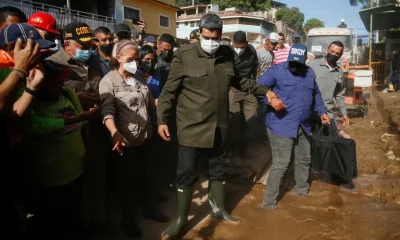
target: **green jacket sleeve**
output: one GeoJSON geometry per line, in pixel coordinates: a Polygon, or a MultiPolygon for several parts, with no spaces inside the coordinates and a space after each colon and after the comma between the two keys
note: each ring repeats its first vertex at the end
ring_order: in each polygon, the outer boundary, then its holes
{"type": "Polygon", "coordinates": [[[259,84],[254,80],[242,77],[236,76],[234,76],[231,82],[232,86],[241,91],[249,93],[255,95],[259,95],[266,96],[266,95],[268,91],[270,89],[259,84]]]}
{"type": "Polygon", "coordinates": [[[171,110],[173,106],[173,100],[176,98],[177,92],[181,84],[183,77],[183,67],[179,51],[176,51],[172,62],[167,80],[162,90],[162,92],[158,99],[157,113],[159,125],[164,125],[168,124],[168,119],[171,110]]]}

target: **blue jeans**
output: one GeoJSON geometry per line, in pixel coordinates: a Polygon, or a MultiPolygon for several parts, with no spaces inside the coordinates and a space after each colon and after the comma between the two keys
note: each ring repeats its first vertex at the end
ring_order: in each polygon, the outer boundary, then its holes
{"type": "Polygon", "coordinates": [[[310,150],[311,137],[309,136],[299,126],[297,139],[281,137],[272,133],[269,129],[267,129],[272,151],[272,166],[268,176],[266,189],[264,193],[263,207],[268,208],[275,209],[277,204],[277,199],[279,192],[281,182],[284,175],[287,170],[290,163],[293,149],[294,149],[295,181],[296,179],[295,192],[296,195],[307,195],[309,190],[308,178],[309,176],[309,168],[311,160],[311,148],[310,150]]]}

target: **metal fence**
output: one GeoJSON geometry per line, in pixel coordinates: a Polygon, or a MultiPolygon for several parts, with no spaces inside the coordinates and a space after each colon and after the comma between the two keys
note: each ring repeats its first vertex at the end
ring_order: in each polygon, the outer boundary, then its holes
{"type": "Polygon", "coordinates": [[[373,71],[373,81],[379,83],[384,83],[385,79],[385,63],[387,62],[371,62],[370,64],[373,71]]]}
{"type": "Polygon", "coordinates": [[[112,30],[115,24],[115,19],[105,16],[84,12],[73,10],[72,9],[68,10],[62,7],[44,4],[31,1],[23,0],[0,0],[0,7],[9,6],[17,7],[25,13],[28,18],[31,15],[36,12],[45,12],[50,14],[54,16],[58,25],[64,26],[73,21],[83,22],[89,25],[89,27],[93,30],[100,26],[105,26],[112,30]]]}

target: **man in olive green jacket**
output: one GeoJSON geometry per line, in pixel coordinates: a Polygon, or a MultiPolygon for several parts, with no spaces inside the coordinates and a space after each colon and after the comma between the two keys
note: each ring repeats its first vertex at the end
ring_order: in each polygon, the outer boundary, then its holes
{"type": "Polygon", "coordinates": [[[216,14],[205,14],[200,21],[200,42],[184,46],[176,51],[170,69],[169,75],[158,101],[158,112],[159,134],[165,141],[170,141],[170,134],[168,128],[168,120],[173,108],[173,99],[177,100],[176,112],[177,131],[179,146],[179,161],[177,169],[177,198],[178,216],[172,224],[162,235],[162,239],[173,239],[178,238],[187,221],[188,210],[192,199],[193,186],[198,179],[197,160],[207,161],[209,183],[209,201],[212,208],[212,217],[233,224],[239,224],[240,220],[234,218],[225,211],[224,202],[224,144],[227,134],[229,107],[229,90],[231,86],[248,93],[266,96],[268,89],[259,85],[253,80],[240,78],[235,75],[233,69],[234,53],[229,46],[219,46],[222,30],[222,21],[216,14]]]}

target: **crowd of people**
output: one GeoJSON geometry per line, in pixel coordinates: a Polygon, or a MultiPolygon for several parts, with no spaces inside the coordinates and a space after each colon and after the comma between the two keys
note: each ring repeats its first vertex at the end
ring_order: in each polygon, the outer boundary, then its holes
{"type": "Polygon", "coordinates": [[[135,35],[126,24],[117,24],[113,30],[101,26],[93,31],[86,23],[72,22],[60,29],[52,15],[40,12],[27,17],[19,8],[3,7],[0,11],[0,123],[3,188],[6,194],[3,210],[7,218],[6,232],[18,239],[88,239],[90,231],[80,223],[84,211],[90,218],[90,230],[104,230],[108,223],[107,205],[110,193],[117,189],[122,217],[120,226],[128,236],[140,238],[143,231],[136,222],[134,215],[141,209],[143,218],[166,223],[171,219],[160,211],[160,203],[166,199],[166,190],[175,189],[177,197],[177,217],[162,235],[163,239],[179,238],[186,224],[194,186],[198,179],[200,167],[209,180],[209,200],[212,210],[211,217],[236,225],[242,221],[226,212],[224,195],[226,159],[243,154],[245,147],[254,140],[249,132],[254,119],[264,119],[272,150],[273,162],[262,208],[276,209],[280,183],[289,165],[293,150],[295,162],[296,195],[307,196],[309,189],[310,133],[324,124],[333,126],[336,134],[348,138],[333,115],[334,105],[339,107],[345,125],[349,124],[344,101],[345,87],[342,70],[335,64],[343,52],[343,43],[336,41],[329,46],[326,57],[306,63],[307,49],[295,35],[289,48],[285,43],[285,35],[271,32],[257,49],[248,43],[245,32],[237,31],[232,39],[222,38],[222,20],[214,13],[205,14],[200,21],[199,27],[190,34],[190,44],[177,48],[175,37],[164,33],[157,38],[146,34],[146,20],[141,18],[138,25],[140,31],[135,35]],[[26,228],[27,216],[31,216],[33,227],[26,228]],[[89,204],[82,212],[82,198],[89,204]]]}

